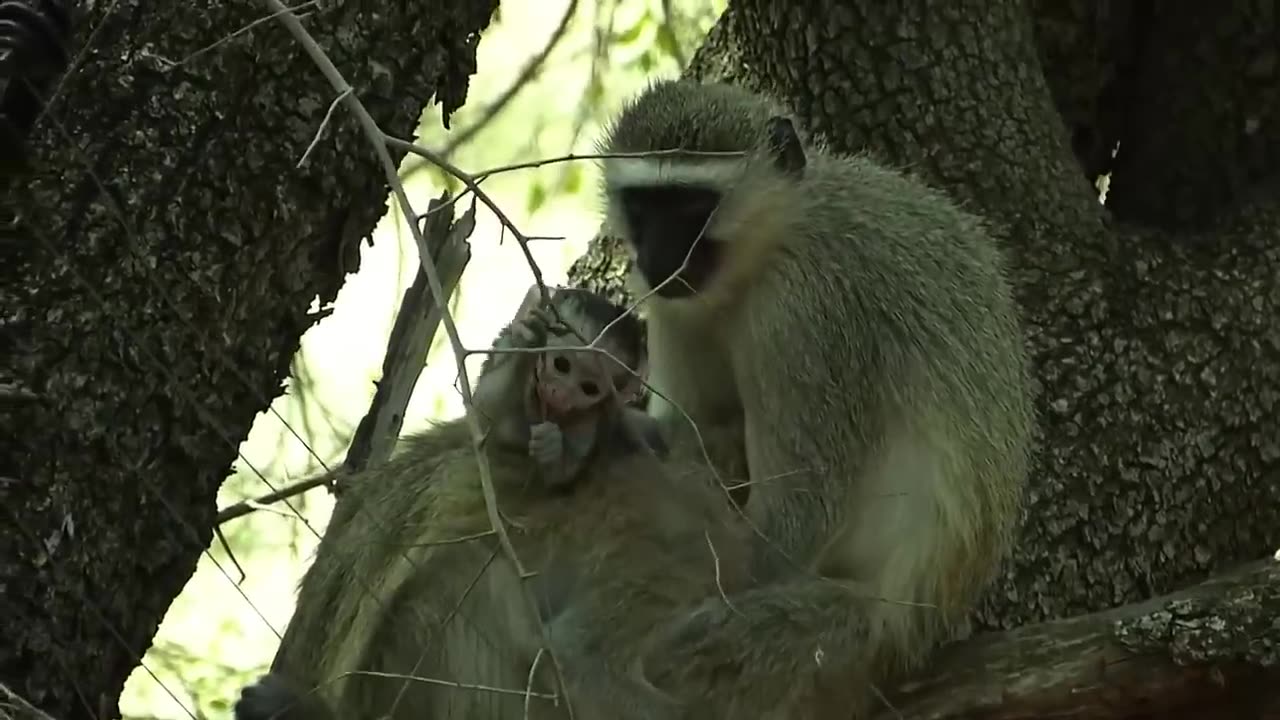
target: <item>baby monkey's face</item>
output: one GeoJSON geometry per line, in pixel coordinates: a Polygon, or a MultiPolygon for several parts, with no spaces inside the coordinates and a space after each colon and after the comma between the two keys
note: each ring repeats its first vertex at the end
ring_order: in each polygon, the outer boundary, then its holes
{"type": "MultiPolygon", "coordinates": [[[[558,423],[574,420],[605,402],[616,402],[620,405],[626,404],[636,397],[641,382],[631,371],[604,353],[587,350],[554,349],[543,353],[538,360],[533,391],[542,415],[547,420],[558,423]]],[[[607,343],[601,343],[603,349],[618,357],[607,343]]]]}

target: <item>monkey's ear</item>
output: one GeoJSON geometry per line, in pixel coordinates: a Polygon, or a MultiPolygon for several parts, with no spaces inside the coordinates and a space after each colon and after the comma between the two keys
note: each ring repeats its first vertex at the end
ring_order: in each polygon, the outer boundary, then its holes
{"type": "Polygon", "coordinates": [[[775,166],[782,172],[789,175],[797,176],[802,174],[807,162],[803,147],[797,132],[789,118],[782,116],[773,116],[768,122],[768,132],[770,148],[773,154],[775,166]]]}
{"type": "Polygon", "coordinates": [[[516,318],[523,318],[528,316],[530,312],[536,308],[541,301],[541,292],[538,284],[534,283],[528,289],[515,315],[516,318]]]}

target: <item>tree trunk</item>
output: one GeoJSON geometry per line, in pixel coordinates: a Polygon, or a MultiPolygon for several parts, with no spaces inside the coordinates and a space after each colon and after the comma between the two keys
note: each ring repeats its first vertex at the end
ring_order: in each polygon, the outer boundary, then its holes
{"type": "MultiPolygon", "coordinates": [[[[1020,544],[977,615],[981,625],[994,629],[1096,611],[1191,585],[1215,571],[1270,554],[1280,542],[1280,192],[1275,179],[1280,143],[1277,23],[1273,3],[1154,4],[991,0],[885,3],[862,0],[732,0],[687,73],[695,78],[724,80],[774,95],[841,152],[868,151],[945,189],[988,218],[1009,253],[1039,376],[1040,445],[1020,544]],[[1100,205],[1093,181],[1110,172],[1108,205],[1100,205]]],[[[620,293],[616,240],[598,244],[570,273],[583,285],[620,293]]]]}
{"type": "MultiPolygon", "coordinates": [[[[21,216],[1,264],[4,352],[0,354],[0,383],[21,385],[36,398],[18,401],[10,390],[0,417],[0,684],[63,719],[116,717],[120,688],[150,643],[159,622],[211,541],[216,493],[255,417],[279,392],[302,333],[321,316],[307,311],[314,298],[327,305],[358,262],[358,245],[384,211],[387,186],[371,150],[345,111],[338,109],[298,168],[334,97],[328,85],[283,28],[273,19],[232,35],[267,14],[260,4],[219,2],[151,3],[123,0],[96,4],[77,23],[77,41],[84,49],[31,140],[32,175],[8,182],[0,205],[21,216]]],[[[478,41],[498,3],[456,0],[433,3],[324,3],[304,20],[386,131],[407,138],[433,94],[447,114],[463,103],[478,41]]]]}

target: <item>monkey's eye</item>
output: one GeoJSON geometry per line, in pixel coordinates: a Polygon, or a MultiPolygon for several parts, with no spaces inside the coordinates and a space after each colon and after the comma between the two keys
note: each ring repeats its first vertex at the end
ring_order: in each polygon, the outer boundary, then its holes
{"type": "Polygon", "coordinates": [[[571,364],[569,360],[561,354],[553,359],[553,366],[556,371],[562,374],[568,374],[571,370],[571,364]]]}

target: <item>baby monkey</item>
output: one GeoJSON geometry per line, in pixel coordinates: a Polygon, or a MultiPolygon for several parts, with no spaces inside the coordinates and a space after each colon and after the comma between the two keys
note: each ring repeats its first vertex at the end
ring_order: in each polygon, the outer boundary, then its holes
{"type": "MultiPolygon", "coordinates": [[[[531,285],[511,323],[493,341],[495,350],[526,350],[530,352],[490,354],[484,361],[474,392],[475,409],[489,424],[489,440],[509,449],[527,448],[543,483],[549,488],[566,488],[578,479],[600,442],[602,407],[609,401],[625,407],[641,396],[646,368],[646,355],[640,322],[621,307],[596,294],[576,288],[549,289],[549,304],[542,305],[540,287],[531,285]],[[597,350],[582,349],[594,342],[597,350]]],[[[647,446],[662,457],[667,450],[654,420],[634,406],[622,408],[622,428],[638,446],[647,446]]]]}

